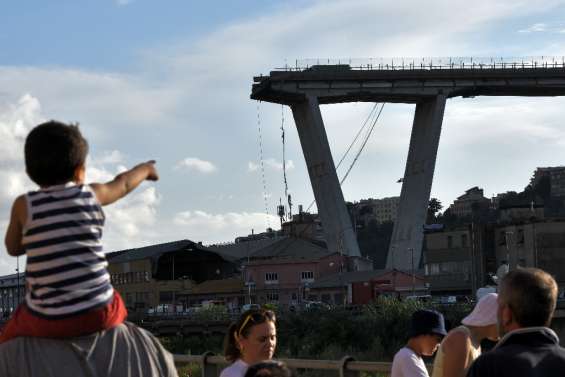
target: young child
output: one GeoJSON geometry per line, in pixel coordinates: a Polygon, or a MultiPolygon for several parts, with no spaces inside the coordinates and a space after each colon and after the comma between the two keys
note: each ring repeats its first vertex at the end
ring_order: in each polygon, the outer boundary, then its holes
{"type": "Polygon", "coordinates": [[[432,356],[437,349],[443,337],[447,334],[444,323],[444,318],[442,314],[436,311],[430,310],[417,310],[412,314],[410,331],[408,335],[409,339],[405,347],[401,348],[394,356],[391,373],[391,377],[428,377],[429,375],[424,362],[421,356],[432,356]]]}
{"type": "Polygon", "coordinates": [[[61,338],[83,335],[117,326],[125,320],[127,312],[120,296],[112,287],[107,269],[108,264],[102,249],[101,238],[105,218],[101,206],[110,204],[125,196],[145,180],[158,181],[158,175],[153,161],[140,164],[130,170],[118,175],[110,182],[85,184],[85,162],[89,146],[77,126],[51,121],[36,126],[27,136],[25,144],[25,162],[28,175],[41,189],[19,196],[14,202],[5,240],[7,251],[12,256],[27,254],[26,279],[27,291],[24,302],[18,307],[2,330],[0,342],[22,336],[61,338]]]}

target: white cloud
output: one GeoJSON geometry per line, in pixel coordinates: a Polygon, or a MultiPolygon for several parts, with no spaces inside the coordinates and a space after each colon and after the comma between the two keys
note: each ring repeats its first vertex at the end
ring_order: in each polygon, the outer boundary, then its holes
{"type": "Polygon", "coordinates": [[[0,181],[2,184],[0,187],[0,198],[4,199],[7,201],[11,201],[16,198],[16,197],[36,188],[36,187],[27,176],[24,171],[4,170],[0,170],[0,181]]]}
{"type": "Polygon", "coordinates": [[[186,230],[190,237],[196,240],[204,240],[208,243],[221,242],[228,240],[233,240],[237,236],[243,234],[249,234],[253,228],[256,232],[263,231],[269,225],[273,225],[278,223],[279,219],[275,216],[257,212],[240,212],[242,213],[233,212],[213,214],[200,210],[179,212],[175,215],[173,221],[174,224],[186,230]]]}
{"type": "Polygon", "coordinates": [[[125,6],[130,4],[134,2],[134,0],[115,0],[116,4],[119,6],[125,6]]]}
{"type": "Polygon", "coordinates": [[[26,136],[30,129],[42,121],[41,111],[41,107],[38,99],[28,94],[24,94],[15,104],[8,104],[8,106],[0,108],[0,164],[4,165],[8,162],[23,161],[23,148],[26,136]]]}
{"type": "Polygon", "coordinates": [[[248,171],[250,172],[254,172],[258,170],[259,169],[259,165],[250,161],[248,163],[248,171]]]}
{"type": "Polygon", "coordinates": [[[540,32],[544,32],[548,30],[547,25],[544,23],[536,23],[524,29],[519,30],[520,33],[525,33],[540,32]]]}
{"type": "MultiPolygon", "coordinates": [[[[12,202],[18,196],[37,187],[26,175],[24,161],[24,146],[25,138],[30,129],[44,120],[41,110],[41,106],[38,99],[28,94],[23,94],[14,102],[0,103],[0,225],[0,235],[4,235],[7,228],[12,202]]],[[[0,254],[0,275],[15,273],[16,258],[10,257],[3,250],[0,254]]],[[[25,258],[20,258],[21,268],[25,263],[25,258]]]]}
{"type": "Polygon", "coordinates": [[[105,152],[100,156],[93,159],[93,162],[97,164],[112,164],[123,163],[125,158],[122,152],[121,152],[117,150],[113,150],[111,151],[107,151],[105,152]]]}
{"type": "MultiPolygon", "coordinates": [[[[270,158],[263,161],[265,168],[276,171],[283,171],[283,163],[273,158],[270,158]]],[[[250,161],[248,163],[248,172],[256,172],[260,167],[260,165],[250,161]]],[[[293,160],[286,160],[286,170],[289,171],[293,170],[295,167],[293,160]]]]}
{"type": "Polygon", "coordinates": [[[142,243],[149,241],[155,236],[155,231],[154,227],[157,219],[157,211],[161,198],[154,187],[147,187],[145,188],[139,188],[128,196],[113,204],[104,208],[106,219],[104,242],[106,251],[111,251],[135,247],[142,243]]]}
{"type": "Polygon", "coordinates": [[[82,131],[100,138],[112,136],[116,137],[118,131],[126,127],[152,127],[157,124],[162,125],[172,124],[170,114],[174,112],[181,98],[182,88],[173,86],[166,86],[152,82],[148,77],[122,74],[62,68],[10,67],[0,66],[0,87],[7,96],[18,96],[20,88],[29,88],[32,96],[41,100],[47,114],[54,114],[57,120],[80,123],[82,131]]]}
{"type": "Polygon", "coordinates": [[[217,168],[212,162],[193,157],[189,157],[180,161],[176,164],[175,169],[185,169],[195,171],[206,174],[212,173],[218,170],[217,168]]]}

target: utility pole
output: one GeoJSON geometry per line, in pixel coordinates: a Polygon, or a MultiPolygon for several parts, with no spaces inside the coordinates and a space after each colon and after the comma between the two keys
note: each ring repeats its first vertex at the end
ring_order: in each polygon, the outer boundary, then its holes
{"type": "Polygon", "coordinates": [[[512,261],[511,263],[510,257],[509,238],[512,239],[513,232],[511,231],[505,231],[505,240],[507,255],[507,262],[509,267],[509,271],[516,268],[516,264],[515,261],[512,261]]]}
{"type": "Polygon", "coordinates": [[[173,279],[172,292],[173,296],[172,298],[173,308],[173,312],[177,313],[176,312],[176,308],[175,289],[175,262],[174,253],[172,256],[172,281],[173,279]]]}
{"type": "Polygon", "coordinates": [[[415,293],[415,278],[414,259],[414,248],[408,248],[409,251],[411,251],[411,256],[412,274],[412,294],[414,297],[415,293]]]}

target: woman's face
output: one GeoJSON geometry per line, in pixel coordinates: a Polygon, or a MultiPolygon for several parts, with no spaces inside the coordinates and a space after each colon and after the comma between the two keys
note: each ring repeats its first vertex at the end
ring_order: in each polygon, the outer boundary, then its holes
{"type": "Polygon", "coordinates": [[[260,361],[272,359],[276,346],[276,328],[274,322],[270,321],[266,321],[262,323],[252,326],[247,337],[241,337],[239,340],[239,347],[242,354],[242,359],[248,364],[253,364],[260,361]]]}

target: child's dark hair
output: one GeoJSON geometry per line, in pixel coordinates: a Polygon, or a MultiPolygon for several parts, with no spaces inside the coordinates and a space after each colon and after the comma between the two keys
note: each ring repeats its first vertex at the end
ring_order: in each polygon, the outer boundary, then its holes
{"type": "Polygon", "coordinates": [[[80,166],[84,164],[88,151],[88,144],[82,135],[77,125],[71,125],[52,120],[37,126],[28,134],[25,144],[25,157],[26,171],[29,177],[37,184],[42,187],[66,183],[70,181],[74,178],[75,170],[80,166]]]}
{"type": "Polygon", "coordinates": [[[278,361],[270,360],[272,361],[263,361],[252,365],[248,368],[244,377],[293,377],[294,375],[292,371],[282,362],[278,361]]]}
{"type": "Polygon", "coordinates": [[[260,309],[252,309],[244,312],[237,321],[232,323],[229,328],[224,340],[224,355],[227,361],[233,362],[241,357],[241,352],[237,344],[236,336],[239,337],[247,338],[254,326],[270,321],[276,324],[276,318],[273,311],[260,309]]]}

